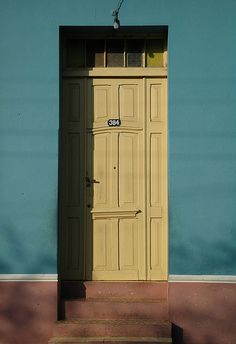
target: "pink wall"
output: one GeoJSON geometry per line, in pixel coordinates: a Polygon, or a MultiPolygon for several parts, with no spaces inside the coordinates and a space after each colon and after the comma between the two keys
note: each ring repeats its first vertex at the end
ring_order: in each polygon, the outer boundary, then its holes
{"type": "Polygon", "coordinates": [[[170,318],[171,321],[178,326],[183,329],[183,344],[236,344],[236,284],[210,283],[189,283],[179,282],[177,283],[169,283],[169,296],[170,318]]]}
{"type": "Polygon", "coordinates": [[[46,344],[52,333],[53,324],[57,318],[57,282],[0,282],[0,344],[46,344]]]}
{"type": "MultiPolygon", "coordinates": [[[[183,344],[236,344],[236,284],[206,283],[187,283],[181,282],[175,283],[173,282],[169,284],[169,299],[170,319],[176,326],[177,331],[181,338],[181,329],[183,329],[183,344]]],[[[0,282],[0,344],[47,344],[49,338],[51,338],[53,325],[57,317],[57,282],[0,282]]],[[[175,344],[180,344],[177,337],[175,344]]]]}

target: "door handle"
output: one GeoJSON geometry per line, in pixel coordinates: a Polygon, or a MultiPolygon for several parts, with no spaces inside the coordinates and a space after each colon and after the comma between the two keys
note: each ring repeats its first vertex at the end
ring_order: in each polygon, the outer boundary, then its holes
{"type": "Polygon", "coordinates": [[[94,179],[90,180],[90,178],[88,177],[86,177],[86,186],[89,187],[92,185],[90,184],[100,183],[100,182],[94,179]]]}

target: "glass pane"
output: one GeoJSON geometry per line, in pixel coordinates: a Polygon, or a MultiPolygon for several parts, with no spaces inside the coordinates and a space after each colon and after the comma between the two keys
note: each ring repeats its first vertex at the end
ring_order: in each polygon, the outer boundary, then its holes
{"type": "Polygon", "coordinates": [[[86,59],[87,68],[88,67],[104,67],[104,40],[87,40],[86,59]]]}
{"type": "Polygon", "coordinates": [[[151,40],[147,40],[146,43],[146,53],[147,63],[147,67],[162,67],[163,65],[163,59],[164,47],[164,43],[162,39],[155,39],[151,40]]]}
{"type": "Polygon", "coordinates": [[[67,50],[66,59],[66,67],[71,68],[73,68],[84,67],[85,63],[85,55],[84,44],[84,40],[76,39],[68,39],[66,43],[66,52],[67,50]]]}
{"type": "Polygon", "coordinates": [[[113,39],[115,40],[107,40],[107,67],[124,67],[124,40],[119,40],[113,39]]]}
{"type": "Polygon", "coordinates": [[[142,57],[144,42],[143,40],[134,39],[132,40],[127,40],[127,66],[130,67],[139,67],[143,65],[142,61],[142,57]]]}

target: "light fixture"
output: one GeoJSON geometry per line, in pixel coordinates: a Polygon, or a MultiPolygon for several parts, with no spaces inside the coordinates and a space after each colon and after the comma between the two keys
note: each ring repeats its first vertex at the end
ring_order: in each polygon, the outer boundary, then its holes
{"type": "Polygon", "coordinates": [[[112,15],[114,18],[114,20],[113,25],[114,29],[118,29],[120,26],[120,21],[118,17],[119,11],[124,0],[119,0],[117,7],[118,8],[112,11],[112,15]]]}
{"type": "Polygon", "coordinates": [[[120,22],[118,16],[118,12],[119,11],[115,10],[112,12],[112,16],[114,16],[114,21],[113,25],[114,29],[118,29],[120,26],[120,22]]]}

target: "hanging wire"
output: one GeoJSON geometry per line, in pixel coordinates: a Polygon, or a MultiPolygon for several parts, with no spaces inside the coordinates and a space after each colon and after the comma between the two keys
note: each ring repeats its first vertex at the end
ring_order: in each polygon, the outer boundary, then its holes
{"type": "Polygon", "coordinates": [[[116,9],[112,11],[112,15],[114,16],[118,16],[118,14],[122,5],[124,1],[125,0],[119,0],[118,5],[117,3],[117,8],[116,9]]]}
{"type": "Polygon", "coordinates": [[[120,9],[124,1],[125,0],[119,0],[117,7],[117,11],[118,13],[120,9]]]}

